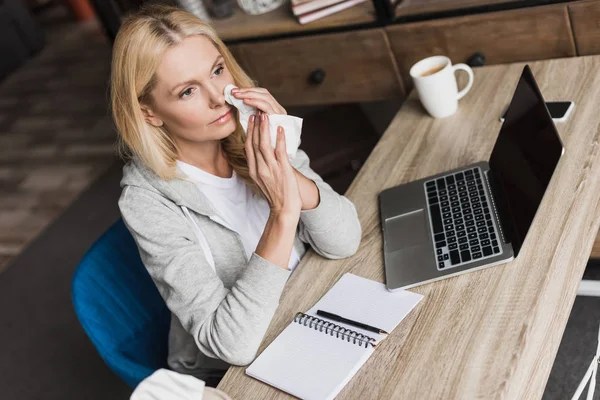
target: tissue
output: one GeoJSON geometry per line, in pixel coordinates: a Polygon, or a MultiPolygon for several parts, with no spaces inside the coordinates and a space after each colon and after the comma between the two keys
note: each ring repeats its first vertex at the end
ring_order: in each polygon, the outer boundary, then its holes
{"type": "MultiPolygon", "coordinates": [[[[270,132],[270,136],[272,147],[276,146],[277,129],[278,125],[283,127],[286,141],[286,148],[289,159],[294,158],[299,147],[303,119],[298,117],[281,114],[269,114],[270,132]]],[[[246,133],[248,128],[248,123],[250,116],[256,113],[256,107],[244,103],[243,99],[237,99],[231,94],[231,90],[237,87],[232,84],[225,86],[224,93],[225,101],[229,104],[238,109],[238,115],[240,123],[246,133]]]]}

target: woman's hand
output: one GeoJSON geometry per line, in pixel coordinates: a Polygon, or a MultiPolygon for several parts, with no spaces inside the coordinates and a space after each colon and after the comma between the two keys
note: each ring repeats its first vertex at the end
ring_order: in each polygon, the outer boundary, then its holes
{"type": "Polygon", "coordinates": [[[283,217],[297,222],[302,206],[298,183],[295,172],[289,161],[286,150],[285,136],[282,127],[279,128],[275,150],[271,145],[268,115],[259,112],[249,118],[248,129],[245,145],[245,149],[248,162],[250,176],[254,180],[265,196],[271,209],[271,215],[276,218],[283,217]]]}
{"type": "Polygon", "coordinates": [[[257,87],[252,88],[236,88],[231,91],[235,98],[239,99],[243,99],[244,103],[253,106],[267,114],[282,114],[287,115],[286,111],[266,89],[257,87]]]}

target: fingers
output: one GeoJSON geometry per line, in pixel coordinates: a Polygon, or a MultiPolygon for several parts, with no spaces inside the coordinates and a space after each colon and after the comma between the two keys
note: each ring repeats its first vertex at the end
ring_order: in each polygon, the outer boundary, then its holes
{"type": "Polygon", "coordinates": [[[260,125],[261,121],[259,117],[260,117],[260,113],[257,112],[253,117],[254,118],[253,131],[252,140],[252,144],[255,154],[260,151],[259,150],[259,142],[260,138],[259,133],[260,125]]]}
{"type": "Polygon", "coordinates": [[[264,167],[267,163],[264,153],[261,149],[261,131],[266,123],[261,117],[263,113],[257,113],[254,117],[254,121],[252,133],[252,144],[254,157],[255,161],[255,165],[257,170],[257,175],[260,179],[261,170],[264,170],[264,167]]]}
{"type": "Polygon", "coordinates": [[[243,100],[245,104],[253,106],[257,108],[263,112],[271,114],[279,114],[278,110],[274,107],[274,105],[267,101],[263,99],[253,98],[248,98],[243,100]]]}
{"type": "Polygon", "coordinates": [[[284,130],[282,126],[278,127],[276,144],[275,153],[277,160],[284,165],[289,164],[289,160],[288,160],[286,144],[284,130]]]}
{"type": "Polygon", "coordinates": [[[231,92],[235,94],[238,93],[251,93],[262,94],[269,93],[267,89],[259,87],[252,87],[248,88],[234,88],[231,92]]]}
{"type": "Polygon", "coordinates": [[[269,118],[267,114],[262,114],[261,117],[260,135],[259,144],[259,148],[262,155],[267,163],[274,163],[275,161],[274,151],[271,143],[270,134],[270,129],[269,118]]]}
{"type": "Polygon", "coordinates": [[[247,161],[250,175],[253,180],[256,180],[256,162],[253,145],[253,138],[254,134],[253,134],[255,122],[254,121],[254,116],[251,116],[248,123],[247,135],[245,141],[245,148],[247,161]]]}
{"type": "Polygon", "coordinates": [[[248,130],[245,145],[247,159],[250,177],[269,200],[269,194],[263,181],[263,177],[265,173],[265,169],[266,163],[260,151],[257,139],[259,135],[258,133],[260,122],[256,115],[252,115],[249,119],[248,124],[248,130]]]}
{"type": "Polygon", "coordinates": [[[283,108],[267,90],[263,88],[245,88],[241,89],[233,89],[232,94],[239,99],[243,99],[244,103],[258,108],[262,111],[272,114],[287,114],[286,110],[283,108]]]}

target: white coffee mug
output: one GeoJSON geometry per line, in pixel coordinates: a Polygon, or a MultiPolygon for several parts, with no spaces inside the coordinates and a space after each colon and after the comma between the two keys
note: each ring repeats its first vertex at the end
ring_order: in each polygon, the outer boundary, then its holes
{"type": "Polygon", "coordinates": [[[474,77],[472,69],[467,64],[459,64],[452,66],[451,60],[447,57],[443,56],[433,56],[422,60],[413,65],[410,70],[410,74],[422,104],[429,114],[436,118],[442,118],[452,115],[457,111],[458,105],[458,100],[467,94],[472,86],[474,77]],[[463,70],[467,72],[469,76],[469,81],[466,87],[458,93],[457,84],[455,74],[455,70],[463,70]]]}

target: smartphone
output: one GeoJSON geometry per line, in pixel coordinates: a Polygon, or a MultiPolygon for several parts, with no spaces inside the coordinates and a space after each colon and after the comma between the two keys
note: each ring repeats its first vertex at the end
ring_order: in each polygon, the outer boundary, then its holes
{"type": "MultiPolygon", "coordinates": [[[[557,102],[546,102],[546,105],[549,111],[552,118],[555,122],[563,122],[567,120],[574,107],[574,102],[570,101],[559,101],[557,102]]],[[[500,119],[503,123],[506,110],[505,111],[500,119]]]]}

